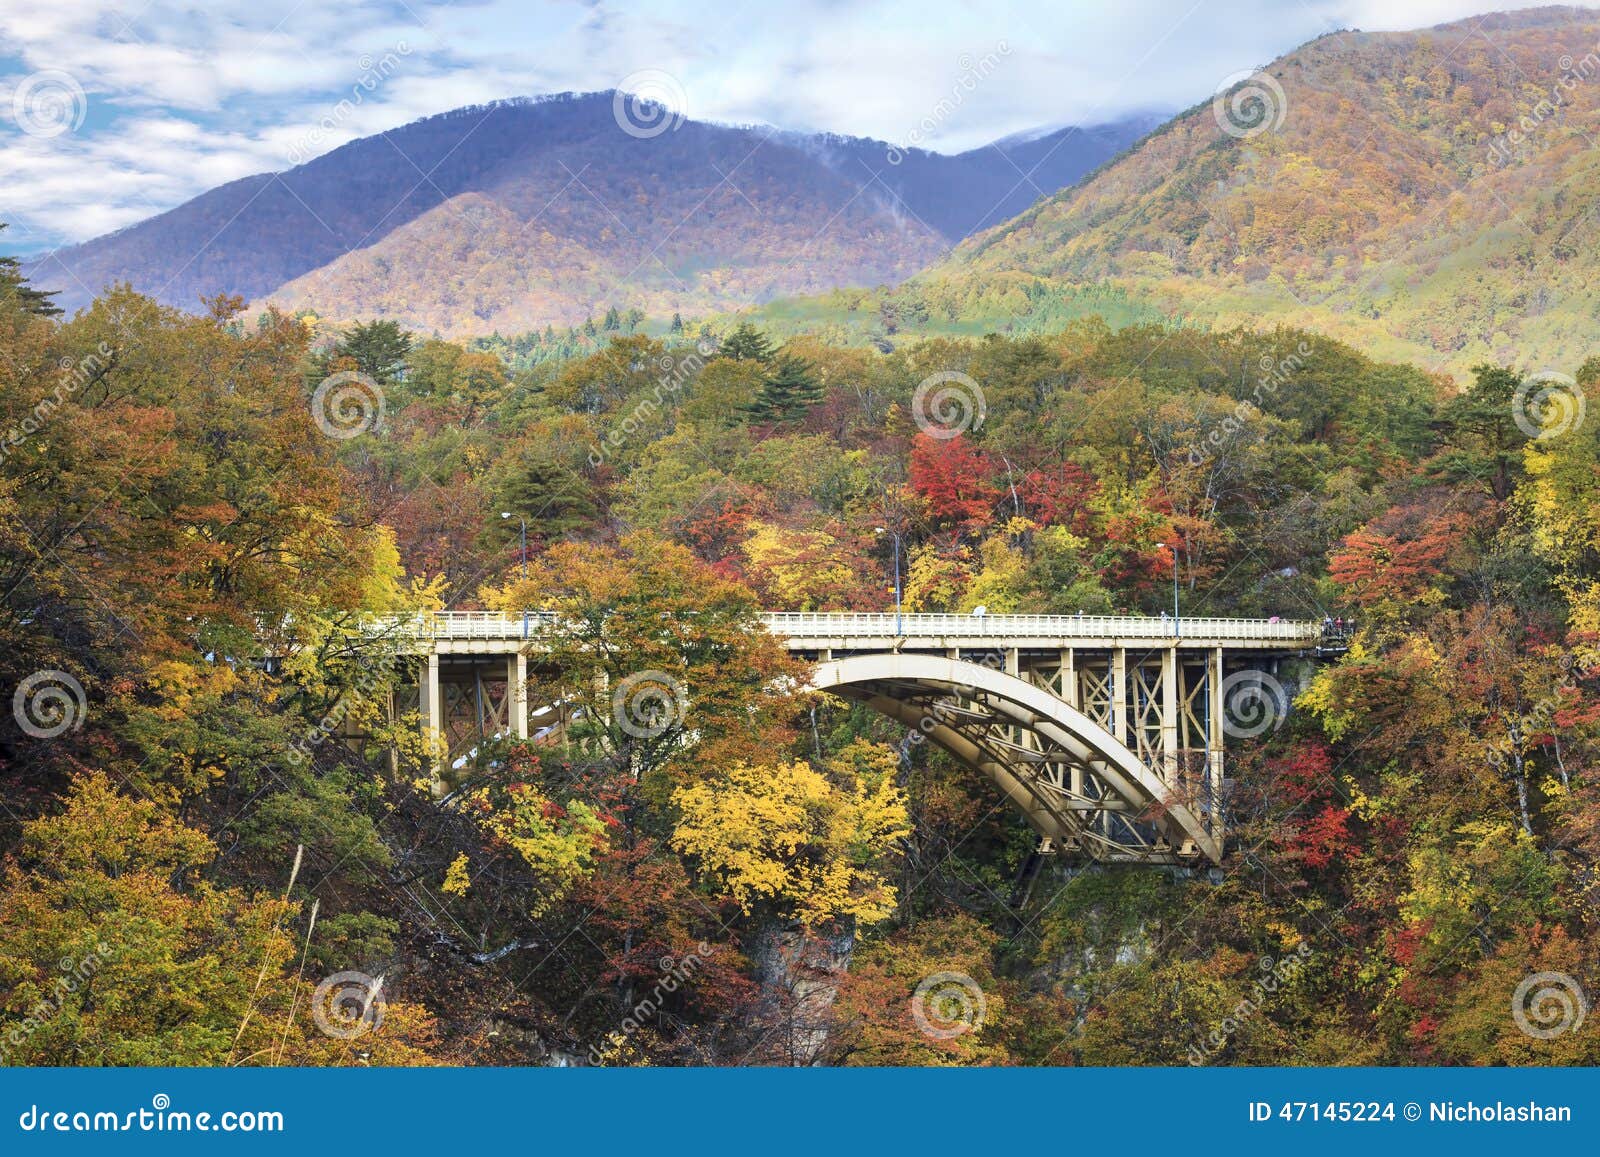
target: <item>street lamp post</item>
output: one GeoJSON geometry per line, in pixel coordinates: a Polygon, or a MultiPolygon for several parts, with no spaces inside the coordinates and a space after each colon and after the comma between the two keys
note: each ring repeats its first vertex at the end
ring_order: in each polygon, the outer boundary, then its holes
{"type": "Polygon", "coordinates": [[[893,543],[895,609],[895,624],[897,637],[902,634],[902,596],[900,550],[901,545],[899,531],[890,532],[883,527],[878,527],[874,529],[878,534],[891,533],[893,543]]]}
{"type": "MultiPolygon", "coordinates": [[[[1176,543],[1171,548],[1173,571],[1173,616],[1175,637],[1181,636],[1181,621],[1179,609],[1179,576],[1176,543]]],[[[1162,549],[1168,546],[1164,543],[1156,543],[1157,548],[1162,549]]]]}
{"type": "MultiPolygon", "coordinates": [[[[527,578],[527,530],[525,517],[519,516],[521,544],[521,574],[522,578],[527,578]]],[[[508,519],[512,516],[512,512],[501,512],[502,519],[508,519]]]]}

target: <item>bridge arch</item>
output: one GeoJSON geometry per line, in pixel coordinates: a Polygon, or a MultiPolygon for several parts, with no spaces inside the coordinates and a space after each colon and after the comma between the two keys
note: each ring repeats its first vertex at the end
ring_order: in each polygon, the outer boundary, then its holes
{"type": "Polygon", "coordinates": [[[1142,862],[1221,862],[1221,825],[1207,807],[1146,764],[1106,728],[1050,692],[1015,675],[978,663],[926,653],[878,652],[824,660],[816,665],[809,687],[858,701],[911,727],[967,765],[989,777],[1024,814],[1031,826],[1057,849],[1075,851],[1097,860],[1142,862]]]}

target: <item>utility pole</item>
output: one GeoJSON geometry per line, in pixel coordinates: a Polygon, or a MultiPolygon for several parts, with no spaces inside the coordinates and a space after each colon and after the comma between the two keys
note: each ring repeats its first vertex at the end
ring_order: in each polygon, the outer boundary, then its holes
{"type": "Polygon", "coordinates": [[[891,533],[893,544],[895,613],[895,632],[897,637],[902,634],[902,591],[900,554],[901,548],[901,537],[898,530],[890,531],[883,527],[876,527],[875,531],[879,534],[891,533]]]}
{"type": "MultiPolygon", "coordinates": [[[[1181,621],[1179,607],[1179,576],[1177,554],[1177,545],[1173,544],[1170,549],[1171,553],[1173,570],[1173,611],[1174,633],[1175,638],[1181,636],[1181,621]]],[[[1167,548],[1168,544],[1158,542],[1155,546],[1159,549],[1167,548]]]]}
{"type": "MultiPolygon", "coordinates": [[[[522,578],[527,578],[527,529],[525,517],[519,515],[521,546],[521,574],[522,578]]],[[[512,512],[501,512],[502,519],[508,519],[512,516],[512,512]]]]}

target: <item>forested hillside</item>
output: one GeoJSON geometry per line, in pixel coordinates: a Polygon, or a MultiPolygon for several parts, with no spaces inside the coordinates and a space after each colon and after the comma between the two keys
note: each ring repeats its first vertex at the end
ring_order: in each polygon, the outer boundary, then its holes
{"type": "Polygon", "coordinates": [[[1017,292],[1039,278],[1049,285],[1106,282],[1160,310],[1233,323],[1264,317],[1336,335],[1374,354],[1445,366],[1462,376],[1484,359],[1556,368],[1583,360],[1596,311],[1594,209],[1600,178],[1594,140],[1600,128],[1600,17],[1591,9],[1543,8],[1471,19],[1419,32],[1333,32],[1275,61],[1260,74],[1175,119],[1086,182],[1043,200],[1015,220],[975,237],[922,279],[936,318],[940,300],[1010,293],[1020,319],[1031,311],[1017,292]]]}
{"type": "Polygon", "coordinates": [[[1574,405],[1600,378],[1593,359],[1531,392],[1516,371],[1485,363],[1466,388],[1293,328],[1219,332],[1079,320],[1046,337],[930,341],[886,354],[726,327],[695,342],[617,335],[591,355],[510,372],[498,357],[369,322],[315,345],[301,321],[220,298],[194,317],[123,290],[62,321],[36,295],[0,294],[0,398],[9,432],[0,476],[0,677],[16,699],[0,734],[0,1043],[8,1064],[686,1063],[975,1064],[1597,1063],[1595,1024],[1549,1036],[1520,1031],[1507,1009],[1538,973],[1597,982],[1596,858],[1600,853],[1600,427],[1574,405]],[[1176,564],[1183,614],[1355,618],[1353,647],[1304,686],[1282,725],[1229,745],[1230,852],[1220,872],[1045,865],[1029,889],[1012,888],[1036,841],[985,780],[864,709],[802,692],[802,672],[753,621],[758,609],[889,609],[899,552],[908,610],[1160,611],[1176,564]],[[363,619],[433,607],[554,610],[579,633],[555,641],[537,693],[582,707],[566,740],[488,742],[432,785],[405,661],[363,619]],[[592,698],[641,670],[667,674],[687,690],[675,728],[643,735],[592,698]],[[920,988],[954,972],[980,991],[957,1031],[925,1032],[909,1010],[920,988]],[[351,972],[383,979],[339,1031],[318,1030],[326,985],[351,972]]]}

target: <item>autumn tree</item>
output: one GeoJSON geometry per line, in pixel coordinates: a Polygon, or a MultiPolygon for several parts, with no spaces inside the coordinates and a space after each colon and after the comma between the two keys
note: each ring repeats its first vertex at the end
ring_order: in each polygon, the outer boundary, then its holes
{"type": "MultiPolygon", "coordinates": [[[[8,995],[0,1009],[0,1044],[14,1063],[100,1065],[349,1064],[353,1042],[320,1032],[312,1017],[312,986],[303,973],[304,939],[316,935],[315,923],[302,917],[299,905],[216,886],[203,876],[218,854],[211,839],[161,813],[156,805],[119,794],[102,773],[83,773],[74,782],[61,813],[26,824],[18,856],[6,861],[0,895],[0,973],[8,995]]],[[[433,1025],[420,1009],[393,1001],[386,1003],[384,1022],[358,1046],[373,1064],[432,1064],[433,1025]]]]}
{"type": "Polygon", "coordinates": [[[809,928],[849,919],[870,923],[885,919],[894,908],[895,891],[883,871],[895,858],[895,842],[910,834],[904,796],[895,782],[895,756],[881,749],[857,742],[817,770],[800,761],[773,765],[732,764],[725,772],[676,789],[671,802],[680,815],[671,836],[673,846],[691,859],[714,889],[730,897],[748,914],[757,903],[772,905],[809,928]]]}

